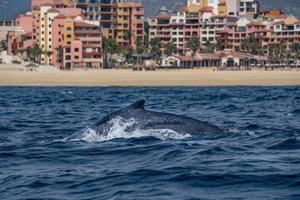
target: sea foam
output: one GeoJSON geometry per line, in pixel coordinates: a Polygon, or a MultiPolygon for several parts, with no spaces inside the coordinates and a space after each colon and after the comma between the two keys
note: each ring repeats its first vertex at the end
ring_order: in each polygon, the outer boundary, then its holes
{"type": "Polygon", "coordinates": [[[154,137],[162,140],[171,139],[184,139],[192,136],[188,134],[181,134],[169,129],[147,129],[145,130],[137,128],[137,129],[133,128],[137,123],[135,119],[131,118],[127,120],[121,117],[117,116],[109,121],[110,126],[107,134],[98,133],[93,129],[89,127],[79,133],[74,134],[62,140],[64,141],[77,141],[96,142],[100,142],[123,138],[133,138],[150,137],[154,137]]]}

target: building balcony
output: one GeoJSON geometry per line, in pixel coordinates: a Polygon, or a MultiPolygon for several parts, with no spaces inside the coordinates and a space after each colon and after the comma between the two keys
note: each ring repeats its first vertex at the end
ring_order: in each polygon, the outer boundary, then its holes
{"type": "Polygon", "coordinates": [[[82,55],[85,56],[92,56],[90,57],[97,56],[102,56],[103,54],[103,52],[82,52],[82,55]]]}

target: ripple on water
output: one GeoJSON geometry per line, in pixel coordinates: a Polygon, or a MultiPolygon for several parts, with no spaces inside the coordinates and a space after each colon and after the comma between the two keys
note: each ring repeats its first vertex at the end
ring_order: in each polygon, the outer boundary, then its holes
{"type": "Polygon", "coordinates": [[[298,106],[300,87],[289,87],[164,87],[160,88],[148,87],[18,87],[0,87],[0,111],[5,114],[0,117],[0,199],[119,199],[290,199],[300,199],[300,173],[299,110],[298,106]],[[115,123],[114,132],[106,136],[100,136],[87,129],[96,121],[112,111],[125,106],[141,98],[145,98],[149,109],[180,114],[204,120],[226,129],[226,134],[191,136],[184,137],[169,130],[155,130],[126,132],[126,126],[135,121],[127,122],[121,119],[115,123]]]}

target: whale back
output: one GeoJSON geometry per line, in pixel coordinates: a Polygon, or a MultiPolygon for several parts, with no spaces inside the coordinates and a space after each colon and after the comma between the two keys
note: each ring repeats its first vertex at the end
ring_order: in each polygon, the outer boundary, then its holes
{"type": "Polygon", "coordinates": [[[116,111],[106,116],[96,123],[93,127],[97,129],[97,132],[104,132],[111,127],[111,121],[115,119],[120,119],[125,121],[133,119],[135,122],[133,126],[129,128],[137,128],[143,130],[153,129],[155,130],[160,129],[164,130],[169,129],[174,131],[178,133],[191,134],[214,133],[221,133],[222,131],[221,129],[215,126],[205,122],[192,118],[169,113],[157,112],[153,111],[149,111],[145,109],[145,100],[139,100],[122,109],[116,111]]]}
{"type": "Polygon", "coordinates": [[[131,109],[143,109],[144,111],[145,107],[145,100],[139,100],[137,101],[125,108],[126,109],[130,110],[131,109]]]}

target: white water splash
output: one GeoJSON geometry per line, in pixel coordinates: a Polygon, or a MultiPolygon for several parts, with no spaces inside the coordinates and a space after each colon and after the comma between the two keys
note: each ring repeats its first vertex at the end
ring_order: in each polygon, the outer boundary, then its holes
{"type": "Polygon", "coordinates": [[[241,130],[237,128],[230,128],[226,131],[228,131],[228,133],[233,134],[235,134],[243,136],[252,136],[252,137],[256,136],[256,135],[255,131],[249,130],[241,130]]]}
{"type": "Polygon", "coordinates": [[[192,136],[188,134],[184,135],[169,129],[149,129],[145,130],[131,128],[138,124],[134,118],[127,120],[120,117],[115,117],[107,123],[111,126],[110,127],[107,134],[98,133],[94,130],[90,128],[85,129],[82,133],[76,134],[73,135],[64,139],[63,141],[76,141],[97,142],[101,142],[121,138],[130,138],[151,137],[155,137],[162,140],[171,139],[184,139],[192,136]]]}

